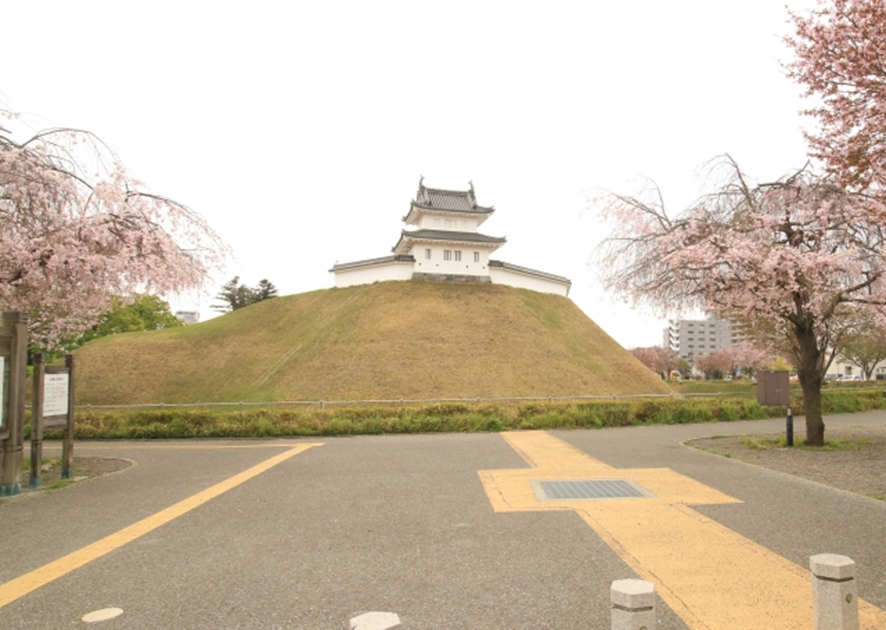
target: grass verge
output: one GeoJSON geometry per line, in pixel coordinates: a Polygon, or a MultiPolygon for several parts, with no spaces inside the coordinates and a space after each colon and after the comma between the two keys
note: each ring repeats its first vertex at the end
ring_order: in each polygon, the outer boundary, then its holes
{"type": "MultiPolygon", "coordinates": [[[[826,440],[824,445],[820,446],[815,446],[809,445],[803,440],[795,441],[793,448],[806,449],[816,451],[844,451],[859,450],[863,445],[868,445],[872,442],[865,438],[853,438],[849,439],[838,439],[826,440]]],[[[752,450],[762,450],[778,448],[787,448],[786,436],[782,435],[780,436],[743,436],[739,439],[741,444],[752,450]]]]}
{"type": "MultiPolygon", "coordinates": [[[[785,416],[784,407],[764,407],[748,398],[674,398],[661,398],[570,402],[566,401],[537,402],[518,404],[452,403],[391,407],[373,406],[330,408],[274,407],[231,410],[209,409],[79,410],[76,418],[75,439],[168,439],[191,438],[243,438],[404,433],[463,432],[577,428],[598,428],[661,424],[720,422],[785,416]]],[[[879,392],[839,392],[824,394],[824,413],[843,413],[886,408],[886,398],[879,392]]],[[[796,415],[802,415],[802,401],[798,399],[792,407],[796,415]]],[[[61,436],[61,431],[50,431],[44,437],[55,440],[61,436]]]]}
{"type": "MultiPolygon", "coordinates": [[[[274,407],[239,410],[193,409],[105,410],[77,411],[75,439],[146,439],[317,436],[400,433],[503,431],[523,429],[587,428],[724,421],[770,417],[774,410],[745,399],[689,400],[676,398],[625,401],[555,402],[508,405],[457,403],[395,407],[359,407],[324,409],[286,408],[274,407]]],[[[60,431],[46,433],[46,439],[60,438],[60,431]]]]}

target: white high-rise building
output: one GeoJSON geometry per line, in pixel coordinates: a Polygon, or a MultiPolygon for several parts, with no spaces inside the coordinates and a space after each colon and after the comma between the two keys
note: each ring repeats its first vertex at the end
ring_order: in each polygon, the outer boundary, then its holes
{"type": "Polygon", "coordinates": [[[692,362],[693,358],[736,344],[741,340],[741,336],[730,321],[710,318],[702,320],[670,320],[663,334],[663,347],[676,351],[680,357],[692,362]]]}

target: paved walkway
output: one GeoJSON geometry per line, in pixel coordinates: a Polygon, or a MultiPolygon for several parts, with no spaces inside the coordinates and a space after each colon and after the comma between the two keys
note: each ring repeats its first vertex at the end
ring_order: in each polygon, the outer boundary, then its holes
{"type": "MultiPolygon", "coordinates": [[[[69,628],[87,613],[111,607],[122,609],[120,616],[97,624],[105,628],[300,628],[318,630],[347,628],[349,619],[367,611],[397,612],[405,629],[608,629],[609,586],[613,579],[640,576],[659,583],[659,629],[760,629],[759,619],[736,619],[723,602],[742,601],[744,585],[726,580],[726,564],[742,567],[744,551],[759,558],[750,583],[772,585],[753,607],[763,609],[772,601],[789,601],[791,610],[804,606],[809,586],[802,578],[810,555],[826,552],[848,555],[858,562],[860,596],[868,602],[867,623],[878,623],[886,604],[886,504],[680,446],[689,437],[780,431],[783,421],[533,433],[356,437],[318,440],[78,443],[77,455],[127,457],[139,462],[134,468],[52,493],[15,500],[0,507],[0,628],[69,628]],[[656,497],[577,504],[540,501],[529,480],[625,478],[656,497]],[[698,570],[699,561],[720,555],[729,560],[698,570]],[[703,581],[708,577],[717,583],[706,596],[703,581]]],[[[828,427],[886,422],[886,412],[828,418],[828,427]]],[[[767,622],[766,628],[812,628],[793,612],[767,622]]]]}

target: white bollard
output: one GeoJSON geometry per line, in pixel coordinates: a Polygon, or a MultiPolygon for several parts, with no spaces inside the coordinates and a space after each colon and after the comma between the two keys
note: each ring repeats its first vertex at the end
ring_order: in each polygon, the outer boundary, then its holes
{"type": "Polygon", "coordinates": [[[611,586],[611,630],[655,630],[656,626],[654,587],[652,583],[637,579],[614,580],[611,586]]]}
{"type": "Polygon", "coordinates": [[[856,573],[856,564],[849,557],[833,554],[821,554],[810,557],[810,566],[812,577],[814,630],[859,630],[856,573]]]}

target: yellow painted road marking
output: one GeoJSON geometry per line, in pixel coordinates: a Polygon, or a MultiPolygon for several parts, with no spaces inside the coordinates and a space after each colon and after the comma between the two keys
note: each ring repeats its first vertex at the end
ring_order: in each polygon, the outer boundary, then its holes
{"type": "MultiPolygon", "coordinates": [[[[78,447],[82,450],[167,450],[217,450],[240,449],[275,448],[284,448],[288,446],[293,446],[297,443],[270,442],[254,444],[161,444],[139,443],[121,443],[110,445],[105,444],[99,445],[78,443],[78,447]]],[[[44,450],[62,450],[61,444],[44,443],[44,450]]]]}
{"type": "Polygon", "coordinates": [[[26,574],[0,585],[0,608],[114,550],[121,547],[251,479],[277,465],[314,446],[321,446],[323,443],[302,443],[280,454],[270,458],[240,473],[191,496],[153,515],[26,574]]]}
{"type": "MultiPolygon", "coordinates": [[[[614,469],[544,432],[519,432],[502,436],[532,467],[527,469],[478,471],[490,501],[496,512],[574,510],[641,578],[654,583],[661,598],[694,630],[810,630],[812,626],[812,604],[810,572],[691,509],[688,505],[740,503],[739,501],[669,469],[614,469]],[[529,483],[543,481],[614,478],[633,480],[654,494],[655,498],[539,501],[529,483]]],[[[886,612],[859,599],[860,629],[881,630],[886,627],[886,612]]]]}

